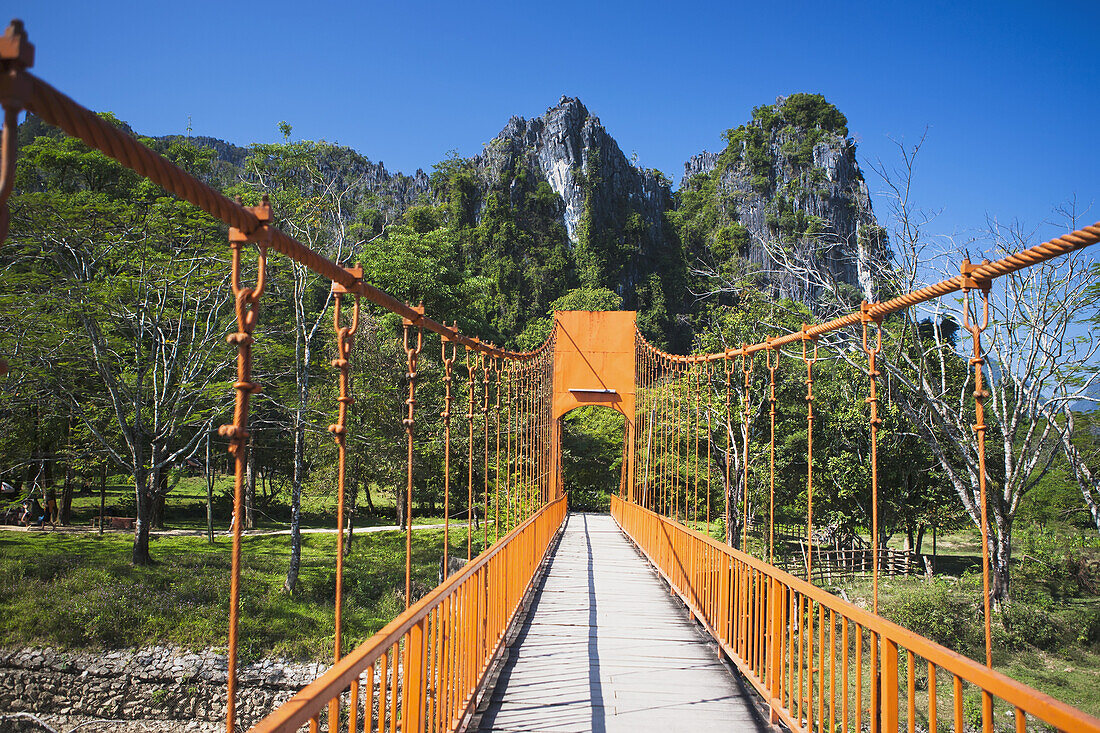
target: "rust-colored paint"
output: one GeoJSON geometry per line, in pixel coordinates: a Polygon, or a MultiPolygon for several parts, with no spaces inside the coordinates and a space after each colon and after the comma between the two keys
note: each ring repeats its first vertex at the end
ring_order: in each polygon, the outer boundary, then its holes
{"type": "Polygon", "coordinates": [[[607,407],[624,415],[624,422],[627,474],[625,486],[629,487],[630,501],[634,501],[634,451],[636,355],[635,350],[636,311],[556,311],[553,375],[550,489],[549,496],[551,501],[561,496],[563,491],[560,478],[561,448],[560,418],[575,408],[593,405],[607,407]],[[611,394],[602,390],[615,390],[611,394]],[[575,390],[600,390],[588,392],[575,390]]]}

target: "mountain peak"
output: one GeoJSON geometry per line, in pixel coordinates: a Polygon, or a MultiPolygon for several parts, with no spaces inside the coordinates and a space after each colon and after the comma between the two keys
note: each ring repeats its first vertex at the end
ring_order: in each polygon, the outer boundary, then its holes
{"type": "MultiPolygon", "coordinates": [[[[588,174],[610,186],[609,194],[613,199],[632,202],[631,207],[647,209],[648,221],[660,221],[658,208],[670,202],[668,187],[649,172],[640,170],[630,163],[616,142],[578,98],[562,95],[557,104],[548,108],[542,116],[529,120],[515,115],[474,161],[488,182],[503,180],[518,166],[537,172],[537,177],[546,181],[565,204],[564,221],[569,239],[575,244],[579,242],[579,224],[586,205],[583,178],[588,174]]],[[[657,238],[658,234],[655,229],[650,236],[657,238]]]]}
{"type": "Polygon", "coordinates": [[[580,99],[563,94],[556,105],[547,109],[548,115],[558,111],[575,114],[577,114],[583,118],[588,117],[588,110],[580,99]]]}

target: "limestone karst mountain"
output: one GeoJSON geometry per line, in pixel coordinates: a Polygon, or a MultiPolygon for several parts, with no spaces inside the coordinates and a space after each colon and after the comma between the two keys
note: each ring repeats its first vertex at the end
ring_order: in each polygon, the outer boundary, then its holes
{"type": "MultiPolygon", "coordinates": [[[[436,165],[433,174],[393,172],[350,147],[309,143],[311,173],[342,192],[348,215],[377,228],[404,223],[419,233],[446,226],[458,235],[465,273],[488,280],[489,296],[500,303],[490,328],[501,338],[517,335],[555,299],[577,287],[614,291],[624,308],[638,310],[643,329],[670,337],[676,322],[696,308],[701,293],[720,290],[727,302],[747,286],[808,304],[811,309],[875,299],[875,269],[891,260],[883,229],[877,224],[845,116],[818,94],[795,94],[754,109],[751,121],[724,132],[726,147],[719,152],[703,152],[689,157],[678,191],[661,171],[636,167],[601,123],[579,99],[564,96],[537,118],[512,117],[481,152],[469,158],[451,158],[436,165]]],[[[214,150],[214,182],[225,187],[249,177],[248,156],[258,150],[197,136],[189,142],[214,150]]],[[[31,117],[19,132],[21,142],[50,131],[31,117]]],[[[179,135],[152,139],[165,147],[184,140],[179,135]]]]}

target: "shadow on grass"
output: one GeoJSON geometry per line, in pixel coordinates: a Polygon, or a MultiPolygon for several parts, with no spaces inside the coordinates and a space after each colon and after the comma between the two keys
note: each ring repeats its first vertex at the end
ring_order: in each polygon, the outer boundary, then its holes
{"type": "MultiPolygon", "coordinates": [[[[230,542],[222,537],[212,546],[200,537],[162,537],[151,540],[155,566],[137,567],[129,563],[133,539],[128,535],[77,535],[48,532],[0,533],[0,646],[49,645],[70,648],[94,648],[167,644],[189,648],[224,647],[229,604],[230,542]]],[[[323,659],[332,651],[336,536],[304,535],[299,585],[294,596],[282,592],[290,551],[290,537],[245,537],[242,555],[242,654],[249,658],[278,654],[301,659],[323,659]]],[[[345,624],[347,644],[354,645],[366,639],[404,609],[404,536],[397,532],[357,535],[345,563],[345,624]]],[[[422,592],[434,587],[443,532],[423,529],[413,537],[413,587],[422,592]]],[[[452,545],[465,545],[465,531],[452,530],[452,545]]]]}

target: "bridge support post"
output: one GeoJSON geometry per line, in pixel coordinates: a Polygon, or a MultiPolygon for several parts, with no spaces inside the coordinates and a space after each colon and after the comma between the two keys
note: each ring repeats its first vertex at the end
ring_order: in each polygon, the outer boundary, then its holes
{"type": "Polygon", "coordinates": [[[768,667],[768,685],[770,692],[770,721],[773,725],[779,722],[778,710],[782,707],[783,693],[783,649],[784,645],[783,612],[785,587],[779,579],[772,577],[768,594],[768,627],[766,635],[768,667]]]}
{"type": "Polygon", "coordinates": [[[401,713],[401,730],[405,733],[418,733],[424,730],[425,686],[425,620],[421,620],[409,630],[405,658],[405,679],[404,684],[406,692],[401,713]]]}
{"type": "Polygon", "coordinates": [[[881,676],[879,687],[882,703],[881,707],[882,721],[880,730],[893,732],[898,730],[898,647],[896,642],[881,636],[881,676]]]}
{"type": "Polygon", "coordinates": [[[635,471],[636,313],[632,311],[554,311],[554,345],[552,379],[551,443],[549,456],[549,497],[551,501],[561,496],[566,488],[561,485],[561,431],[560,418],[573,409],[584,406],[601,406],[615,411],[624,416],[624,460],[626,464],[626,499],[631,502],[637,501],[634,490],[635,471]]]}

